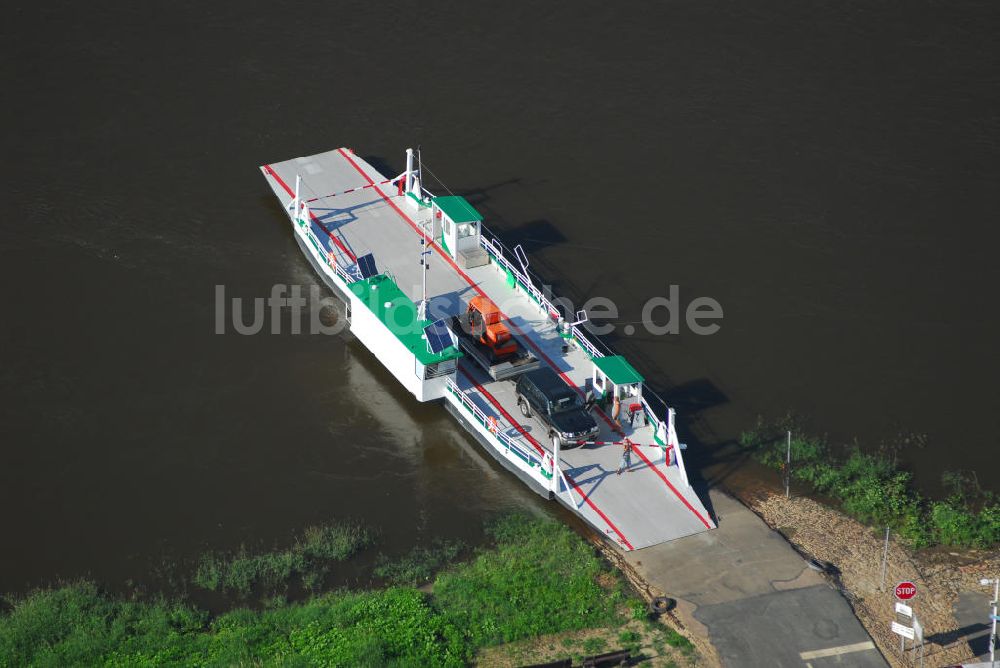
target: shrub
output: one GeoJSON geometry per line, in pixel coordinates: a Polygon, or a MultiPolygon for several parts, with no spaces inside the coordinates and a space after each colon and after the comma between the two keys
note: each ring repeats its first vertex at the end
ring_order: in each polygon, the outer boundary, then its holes
{"type": "MultiPolygon", "coordinates": [[[[916,548],[936,544],[987,547],[1000,543],[1000,509],[992,495],[982,490],[974,475],[968,476],[959,472],[945,472],[941,480],[952,493],[946,501],[928,502],[913,487],[911,474],[901,469],[886,453],[896,453],[901,445],[883,446],[877,454],[865,453],[855,445],[844,458],[834,457],[824,440],[809,436],[796,436],[791,441],[792,462],[791,473],[793,479],[809,484],[816,491],[836,499],[845,513],[864,522],[878,526],[890,526],[916,548]],[[977,503],[982,507],[978,513],[971,508],[977,503]]],[[[784,468],[787,454],[786,428],[792,419],[787,417],[778,423],[769,425],[759,418],[755,426],[741,435],[739,441],[742,446],[753,451],[757,459],[766,465],[780,470],[784,468]]],[[[924,442],[920,435],[901,436],[907,444],[919,447],[924,442]]]]}
{"type": "Polygon", "coordinates": [[[975,542],[977,547],[983,548],[987,548],[1000,543],[1000,504],[993,504],[982,507],[978,517],[978,527],[977,536],[975,542]]]}
{"type": "Polygon", "coordinates": [[[978,535],[977,516],[965,507],[949,501],[932,503],[930,516],[938,543],[949,546],[963,546],[975,544],[978,535]]]}

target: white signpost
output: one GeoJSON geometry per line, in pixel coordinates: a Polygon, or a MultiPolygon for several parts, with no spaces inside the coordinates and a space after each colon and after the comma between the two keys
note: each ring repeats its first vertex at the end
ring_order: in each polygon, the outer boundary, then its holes
{"type": "MultiPolygon", "coordinates": [[[[895,604],[895,611],[897,614],[912,620],[912,627],[898,622],[892,622],[892,632],[901,636],[901,655],[905,650],[905,638],[920,643],[920,655],[921,667],[923,664],[923,654],[924,650],[923,639],[923,628],[918,618],[914,613],[912,607],[901,602],[897,601],[895,604]]],[[[911,643],[911,649],[914,647],[911,643]]]]}
{"type": "Polygon", "coordinates": [[[924,648],[923,639],[923,628],[916,615],[913,615],[913,629],[916,639],[920,644],[920,662],[921,668],[923,667],[924,648]]]}
{"type": "Polygon", "coordinates": [[[903,625],[894,621],[891,624],[891,631],[903,637],[903,638],[913,640],[915,636],[914,629],[903,625]]]}

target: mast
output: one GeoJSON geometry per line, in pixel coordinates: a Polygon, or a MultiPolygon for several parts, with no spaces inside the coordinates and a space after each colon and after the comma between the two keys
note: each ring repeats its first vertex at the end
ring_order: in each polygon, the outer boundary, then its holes
{"type": "MultiPolygon", "coordinates": [[[[431,253],[428,242],[427,231],[426,225],[420,225],[421,232],[420,245],[420,260],[422,284],[422,298],[418,305],[417,316],[419,320],[427,320],[427,281],[426,276],[429,268],[428,261],[428,257],[431,253]]],[[[416,194],[418,199],[422,199],[421,185],[422,169],[421,147],[418,144],[417,153],[417,178],[415,176],[413,185],[417,190],[416,194]]],[[[408,159],[412,159],[412,153],[408,151],[408,159]]],[[[429,222],[433,225],[433,219],[429,222]]]]}

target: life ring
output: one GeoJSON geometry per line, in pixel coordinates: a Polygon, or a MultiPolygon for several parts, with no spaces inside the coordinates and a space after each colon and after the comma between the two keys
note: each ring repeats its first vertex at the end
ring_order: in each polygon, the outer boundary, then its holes
{"type": "Polygon", "coordinates": [[[492,416],[488,416],[486,421],[487,423],[487,428],[491,433],[496,434],[498,431],[498,422],[496,418],[492,416]]]}
{"type": "Polygon", "coordinates": [[[547,478],[551,479],[553,475],[553,461],[551,456],[547,451],[543,458],[542,462],[541,471],[542,475],[547,478]]]}

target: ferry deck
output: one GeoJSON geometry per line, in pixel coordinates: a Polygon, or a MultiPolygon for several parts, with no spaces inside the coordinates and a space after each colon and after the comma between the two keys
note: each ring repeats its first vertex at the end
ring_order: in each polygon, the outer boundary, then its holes
{"type": "MultiPolygon", "coordinates": [[[[518,342],[582,394],[593,387],[599,376],[592,359],[603,354],[589,343],[580,328],[571,339],[555,320],[551,305],[533,286],[521,286],[511,275],[528,276],[511,263],[504,267],[496,259],[504,253],[501,246],[477,225],[478,246],[491,251],[485,260],[470,251],[468,261],[452,256],[434,223],[435,209],[400,187],[350,150],[344,148],[263,166],[264,175],[282,204],[296,200],[307,205],[310,230],[340,274],[356,272],[359,258],[371,253],[379,271],[391,274],[399,288],[415,303],[427,295],[429,319],[463,313],[470,298],[483,294],[499,306],[518,342]],[[421,252],[427,251],[428,271],[420,264],[421,252]]],[[[616,422],[605,407],[591,410],[601,430],[598,443],[558,449],[559,480],[555,484],[555,498],[624,550],[638,549],[715,528],[713,521],[687,480],[680,443],[665,443],[655,421],[647,420],[648,403],[630,421],[627,408],[643,405],[629,402],[616,422]],[[630,469],[617,476],[624,437],[635,443],[630,469]]],[[[512,380],[492,380],[472,359],[462,357],[448,387],[460,404],[486,420],[506,445],[540,460],[556,455],[543,423],[520,414],[512,380]]]]}

